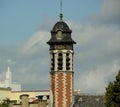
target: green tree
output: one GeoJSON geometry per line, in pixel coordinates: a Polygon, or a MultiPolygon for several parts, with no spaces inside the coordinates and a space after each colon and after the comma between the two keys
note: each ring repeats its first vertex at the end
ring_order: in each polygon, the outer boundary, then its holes
{"type": "Polygon", "coordinates": [[[120,107],[120,69],[116,77],[116,80],[114,81],[109,83],[108,87],[106,88],[105,99],[105,106],[108,107],[120,107]]]}
{"type": "Polygon", "coordinates": [[[0,104],[0,107],[9,107],[10,101],[10,99],[9,98],[5,98],[5,100],[4,98],[0,104]]]}

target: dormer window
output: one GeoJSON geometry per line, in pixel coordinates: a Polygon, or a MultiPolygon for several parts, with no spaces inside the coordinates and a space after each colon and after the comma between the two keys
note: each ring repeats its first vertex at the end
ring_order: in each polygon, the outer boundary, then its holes
{"type": "Polygon", "coordinates": [[[56,36],[57,40],[61,40],[62,38],[62,31],[59,30],[59,32],[58,30],[56,36]]]}

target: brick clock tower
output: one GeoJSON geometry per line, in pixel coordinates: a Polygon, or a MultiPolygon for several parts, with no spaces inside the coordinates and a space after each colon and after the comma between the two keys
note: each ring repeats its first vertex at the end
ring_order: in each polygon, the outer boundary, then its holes
{"type": "Polygon", "coordinates": [[[72,31],[70,30],[68,25],[62,20],[62,14],[60,14],[60,20],[56,23],[51,31],[51,37],[49,41],[46,43],[50,45],[50,79],[51,79],[50,82],[52,97],[52,107],[70,107],[72,103],[73,89],[73,70],[73,53],[74,55],[73,48],[73,44],[76,44],[76,42],[72,40],[71,35],[72,31]]]}

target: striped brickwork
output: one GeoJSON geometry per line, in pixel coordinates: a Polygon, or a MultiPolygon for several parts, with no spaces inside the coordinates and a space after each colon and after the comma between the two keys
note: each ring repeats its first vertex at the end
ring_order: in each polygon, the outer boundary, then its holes
{"type": "Polygon", "coordinates": [[[71,103],[72,103],[72,99],[73,85],[73,73],[71,72],[64,72],[60,71],[62,72],[57,72],[51,73],[51,88],[53,96],[53,107],[70,107],[71,103]]]}

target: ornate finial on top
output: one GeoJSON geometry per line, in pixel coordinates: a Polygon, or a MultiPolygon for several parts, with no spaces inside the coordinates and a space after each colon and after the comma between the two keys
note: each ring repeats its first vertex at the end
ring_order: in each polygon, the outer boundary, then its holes
{"type": "Polygon", "coordinates": [[[60,0],[60,20],[61,22],[63,17],[62,10],[62,0],[60,0]]]}

